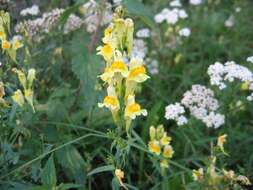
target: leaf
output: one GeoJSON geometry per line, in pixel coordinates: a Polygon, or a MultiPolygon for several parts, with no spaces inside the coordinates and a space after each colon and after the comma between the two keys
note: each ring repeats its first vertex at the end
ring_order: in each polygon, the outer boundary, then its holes
{"type": "Polygon", "coordinates": [[[47,186],[54,187],[55,187],[57,182],[56,173],[54,162],[53,155],[48,159],[48,160],[45,166],[42,171],[41,178],[42,184],[47,186]]]}
{"type": "Polygon", "coordinates": [[[86,2],[86,0],[78,0],[80,1],[76,2],[76,4],[70,7],[69,7],[66,9],[65,10],[62,14],[60,18],[59,23],[62,29],[64,26],[64,25],[67,21],[70,15],[77,11],[82,4],[86,2]]]}
{"type": "Polygon", "coordinates": [[[105,165],[107,166],[102,166],[95,169],[88,173],[87,176],[89,176],[99,173],[108,171],[112,171],[116,168],[112,165],[105,165]]]}
{"type": "Polygon", "coordinates": [[[74,179],[76,183],[83,184],[84,184],[86,180],[85,169],[84,171],[85,166],[85,162],[80,154],[77,149],[73,146],[68,146],[56,152],[57,160],[59,164],[63,167],[66,174],[70,179],[74,179]]]}
{"type": "Polygon", "coordinates": [[[153,20],[153,15],[150,9],[145,6],[144,4],[137,0],[124,0],[123,3],[123,5],[127,10],[130,15],[136,16],[138,17],[144,22],[151,28],[155,30],[156,29],[155,22],[153,20]]]}

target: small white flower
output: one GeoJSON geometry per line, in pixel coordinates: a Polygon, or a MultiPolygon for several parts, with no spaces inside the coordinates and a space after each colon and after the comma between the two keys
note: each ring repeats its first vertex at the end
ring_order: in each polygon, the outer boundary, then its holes
{"type": "Polygon", "coordinates": [[[182,5],[180,1],[178,0],[173,0],[175,1],[171,1],[170,4],[171,7],[181,7],[182,5]]]}
{"type": "Polygon", "coordinates": [[[134,39],[133,45],[132,54],[133,57],[137,57],[143,59],[145,58],[148,51],[147,45],[145,41],[141,39],[134,39]]]}
{"type": "Polygon", "coordinates": [[[180,18],[184,19],[188,17],[188,15],[184,9],[181,9],[181,11],[180,9],[178,13],[180,18]]]}
{"type": "Polygon", "coordinates": [[[251,56],[247,58],[247,62],[253,63],[253,56],[251,56]]]}
{"type": "Polygon", "coordinates": [[[158,23],[162,23],[165,19],[164,15],[160,14],[156,14],[154,18],[155,22],[158,23]]]}
{"type": "Polygon", "coordinates": [[[202,0],[190,0],[190,4],[194,5],[198,5],[202,3],[202,0]]]}
{"type": "Polygon", "coordinates": [[[225,22],[224,25],[229,28],[234,26],[234,16],[231,15],[225,22]]]}
{"type": "Polygon", "coordinates": [[[185,109],[184,108],[180,103],[176,102],[175,104],[171,104],[166,107],[165,110],[166,110],[165,117],[168,120],[175,120],[179,126],[182,125],[186,124],[188,121],[186,117],[182,115],[185,113],[185,109]]]}
{"type": "Polygon", "coordinates": [[[148,28],[144,28],[142,29],[141,29],[136,32],[136,36],[140,38],[146,38],[150,37],[150,30],[148,28]]]}
{"type": "Polygon", "coordinates": [[[37,5],[33,5],[32,7],[24,9],[20,12],[20,15],[25,16],[30,15],[34,15],[32,16],[38,15],[40,11],[38,6],[37,5]]]}
{"type": "Polygon", "coordinates": [[[179,34],[180,36],[189,37],[191,33],[191,30],[188,28],[184,28],[180,30],[179,29],[179,34]]]}
{"type": "Polygon", "coordinates": [[[241,12],[241,8],[240,7],[236,7],[235,12],[237,13],[241,12]]]}
{"type": "Polygon", "coordinates": [[[179,18],[177,9],[172,9],[174,10],[169,11],[166,16],[166,20],[168,24],[176,24],[179,18]]]}

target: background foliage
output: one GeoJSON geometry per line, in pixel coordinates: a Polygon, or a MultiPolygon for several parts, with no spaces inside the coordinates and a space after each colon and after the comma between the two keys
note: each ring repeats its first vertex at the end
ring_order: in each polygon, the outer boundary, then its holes
{"type": "MultiPolygon", "coordinates": [[[[19,84],[17,79],[10,69],[14,67],[20,67],[23,60],[28,61],[21,67],[31,67],[36,69],[37,73],[34,90],[35,94],[35,114],[28,106],[24,111],[13,103],[10,108],[1,110],[0,125],[0,189],[9,190],[34,190],[51,189],[57,185],[57,189],[118,189],[112,174],[113,169],[110,164],[111,155],[110,148],[115,127],[111,119],[109,111],[97,107],[104,94],[97,76],[102,72],[103,62],[101,58],[96,55],[96,48],[102,35],[103,28],[99,27],[97,33],[89,34],[82,28],[65,35],[61,26],[66,22],[66,18],[72,13],[78,12],[78,5],[86,1],[59,1],[46,1],[37,1],[43,11],[47,11],[57,7],[62,7],[66,8],[55,30],[49,33],[41,43],[24,44],[29,48],[30,57],[25,57],[25,49],[21,50],[18,58],[19,64],[12,63],[1,53],[0,79],[5,83],[6,97],[10,97],[19,84]],[[107,165],[97,170],[93,169],[107,165]]],[[[179,100],[184,92],[190,88],[192,84],[201,84],[209,86],[209,79],[206,73],[208,66],[216,61],[234,60],[248,66],[253,69],[252,65],[246,63],[245,59],[252,54],[253,43],[252,26],[253,28],[252,0],[224,0],[220,1],[214,0],[197,7],[190,7],[187,1],[182,1],[189,15],[187,23],[191,28],[192,32],[191,36],[173,49],[166,46],[165,26],[156,24],[153,19],[154,15],[162,9],[167,6],[168,2],[163,0],[151,1],[123,0],[123,6],[127,8],[129,16],[133,17],[136,29],[147,27],[156,33],[157,37],[147,39],[150,55],[152,49],[157,51],[155,57],[159,63],[159,74],[153,75],[143,87],[142,92],[139,96],[139,101],[149,112],[147,118],[137,120],[134,124],[134,128],[145,144],[149,138],[148,131],[150,125],[157,125],[163,123],[166,129],[172,137],[175,154],[170,165],[168,179],[161,179],[146,152],[132,148],[125,165],[125,177],[130,189],[160,189],[160,185],[163,180],[169,180],[168,189],[192,189],[191,169],[203,166],[210,152],[210,144],[219,134],[227,133],[229,138],[226,147],[229,153],[229,157],[225,157],[217,164],[245,174],[253,180],[253,153],[252,148],[253,122],[252,118],[253,112],[252,103],[248,103],[238,85],[232,85],[222,92],[212,87],[221,103],[222,113],[226,114],[226,124],[217,130],[206,128],[203,123],[193,119],[190,120],[190,127],[178,127],[174,122],[165,120],[164,111],[166,105],[179,100]],[[243,11],[236,15],[234,26],[230,28],[225,27],[224,23],[237,6],[243,11]],[[237,108],[238,100],[242,101],[243,107],[237,108]],[[181,59],[177,62],[175,58],[180,55],[181,59]]],[[[31,5],[35,2],[28,1],[12,1],[8,4],[1,3],[1,8],[10,12],[13,26],[21,20],[19,11],[23,8],[31,5]]]]}

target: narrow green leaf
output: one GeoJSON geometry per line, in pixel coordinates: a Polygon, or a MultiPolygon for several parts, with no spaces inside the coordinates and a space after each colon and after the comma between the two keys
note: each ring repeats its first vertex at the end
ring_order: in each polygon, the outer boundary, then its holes
{"type": "Polygon", "coordinates": [[[99,173],[108,171],[112,171],[116,168],[112,165],[105,165],[107,166],[102,166],[95,169],[88,173],[87,176],[89,176],[99,173]]]}
{"type": "Polygon", "coordinates": [[[49,186],[51,187],[55,187],[57,182],[56,173],[54,162],[53,156],[51,156],[48,160],[45,166],[42,171],[41,176],[41,180],[43,185],[49,186]]]}

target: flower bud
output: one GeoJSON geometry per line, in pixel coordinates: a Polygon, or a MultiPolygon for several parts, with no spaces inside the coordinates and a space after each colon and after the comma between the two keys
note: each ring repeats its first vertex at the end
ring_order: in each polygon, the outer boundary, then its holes
{"type": "Polygon", "coordinates": [[[150,138],[152,141],[155,139],[156,135],[156,130],[154,126],[151,126],[149,130],[150,138]]]}
{"type": "Polygon", "coordinates": [[[12,97],[13,101],[17,103],[20,107],[23,107],[24,103],[24,97],[21,91],[22,90],[17,89],[19,90],[15,91],[13,96],[12,97]]]}

